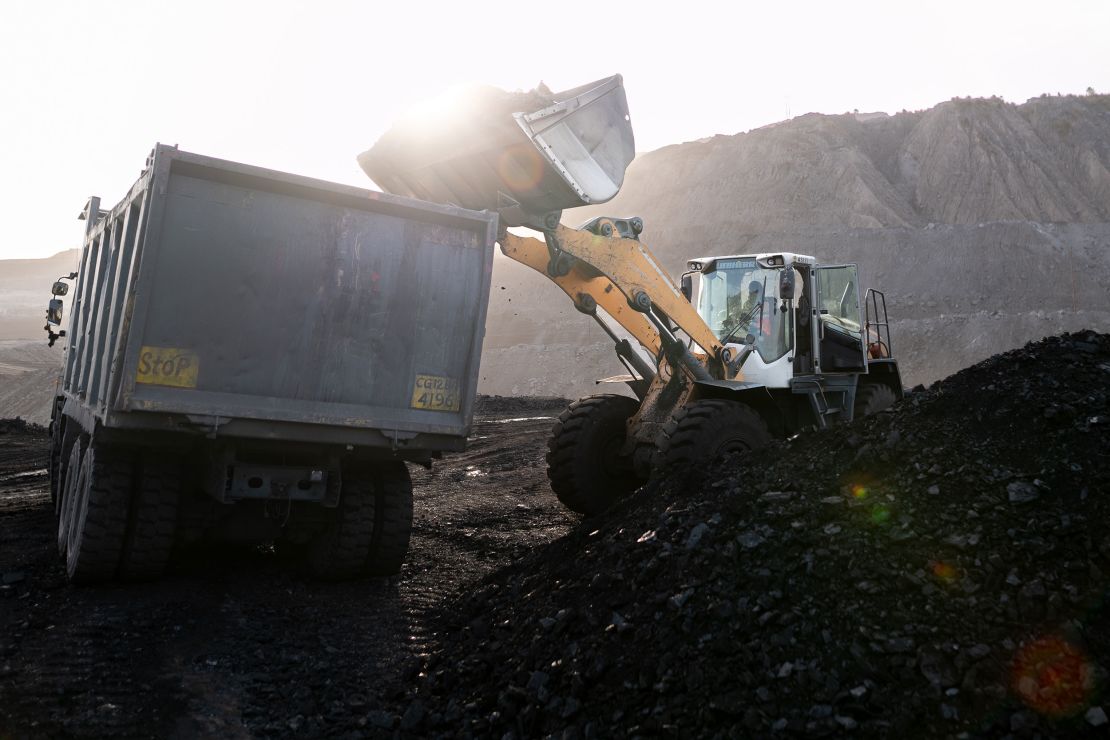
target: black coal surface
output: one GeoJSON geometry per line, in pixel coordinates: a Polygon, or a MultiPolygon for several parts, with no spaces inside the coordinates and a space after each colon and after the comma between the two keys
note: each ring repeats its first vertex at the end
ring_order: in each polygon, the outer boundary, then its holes
{"type": "Polygon", "coordinates": [[[28,422],[20,417],[16,417],[12,419],[0,419],[0,434],[10,434],[40,435],[45,434],[46,430],[43,426],[28,422]]]}
{"type": "Polygon", "coordinates": [[[525,397],[490,395],[478,395],[474,407],[474,412],[479,415],[506,414],[528,414],[549,413],[555,408],[562,408],[570,404],[570,399],[555,397],[530,396],[525,397]]]}
{"type": "Polygon", "coordinates": [[[1104,694],[1110,657],[1110,618],[1104,605],[1110,568],[1110,335],[1086,332],[1045,339],[966,369],[869,419],[735,458],[710,471],[687,471],[646,487],[624,503],[489,578],[444,613],[438,646],[407,703],[401,728],[418,734],[496,737],[749,736],[1067,736],[1105,733],[1110,701],[1104,694]]]}

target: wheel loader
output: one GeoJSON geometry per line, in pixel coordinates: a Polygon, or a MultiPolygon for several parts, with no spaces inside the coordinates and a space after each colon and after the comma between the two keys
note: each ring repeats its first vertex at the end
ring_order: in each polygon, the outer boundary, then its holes
{"type": "Polygon", "coordinates": [[[609,201],[619,190],[636,149],[621,76],[616,76],[555,94],[542,87],[528,94],[499,94],[488,87],[460,97],[464,102],[436,121],[409,121],[397,124],[358,160],[364,171],[387,192],[500,214],[499,245],[504,255],[537,270],[563,290],[579,311],[593,318],[611,338],[628,374],[605,380],[626,382],[636,398],[614,393],[590,396],[571,403],[554,424],[547,457],[549,480],[561,503],[586,516],[603,510],[641,485],[654,471],[684,464],[697,466],[813,428],[824,428],[883,410],[903,395],[899,369],[892,355],[884,294],[873,289],[861,294],[856,264],[820,264],[814,256],[790,252],[716,255],[689,259],[679,281],[674,281],[640,238],[645,223],[638,217],[599,217],[573,229],[561,223],[566,209],[609,201]],[[539,232],[540,238],[522,234],[515,227],[539,232]]]}

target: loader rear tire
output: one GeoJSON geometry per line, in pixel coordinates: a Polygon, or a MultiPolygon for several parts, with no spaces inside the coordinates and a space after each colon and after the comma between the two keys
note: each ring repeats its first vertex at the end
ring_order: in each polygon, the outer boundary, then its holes
{"type": "Polygon", "coordinates": [[[860,385],[857,390],[853,414],[853,419],[858,419],[875,414],[893,405],[897,400],[893,390],[887,385],[872,383],[860,385]]]}
{"type": "Polygon", "coordinates": [[[179,503],[181,466],[176,459],[154,451],[144,453],[132,500],[130,516],[119,567],[119,577],[124,580],[137,581],[153,579],[161,575],[169,559],[174,541],[179,503]]]}
{"type": "Polygon", "coordinates": [[[123,547],[127,524],[129,503],[133,481],[133,462],[127,454],[100,444],[93,440],[88,445],[84,453],[75,485],[72,491],[66,563],[68,579],[74,584],[87,584],[109,580],[115,576],[123,547]]]}
{"type": "Polygon", "coordinates": [[[626,421],[637,412],[639,405],[635,399],[618,395],[598,395],[583,398],[571,404],[559,417],[553,428],[546,457],[548,465],[547,473],[552,488],[560,502],[570,510],[588,517],[600,513],[637,489],[643,481],[635,474],[631,457],[619,454],[627,437],[626,421]]]}
{"type": "Polygon", "coordinates": [[[653,467],[658,473],[685,466],[703,467],[732,455],[761,448],[773,440],[766,424],[756,411],[743,403],[722,399],[704,399],[685,405],[675,411],[661,430],[656,442],[656,450],[653,467]]]}
{"type": "Polygon", "coordinates": [[[363,570],[369,576],[390,576],[399,573],[408,551],[411,536],[413,516],[413,491],[409,471],[404,462],[394,461],[375,465],[372,469],[374,519],[372,539],[363,570]]]}
{"type": "Polygon", "coordinates": [[[373,534],[375,509],[372,486],[367,478],[361,475],[345,474],[342,481],[338,505],[333,511],[334,519],[308,543],[306,551],[308,565],[312,574],[319,579],[335,581],[351,579],[359,575],[368,554],[373,534]]]}

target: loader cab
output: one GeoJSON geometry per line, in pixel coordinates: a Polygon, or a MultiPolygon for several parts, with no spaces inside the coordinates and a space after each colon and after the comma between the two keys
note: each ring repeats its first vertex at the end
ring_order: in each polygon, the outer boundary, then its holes
{"type": "Polygon", "coordinates": [[[695,307],[701,317],[732,352],[740,352],[747,341],[754,347],[741,369],[745,380],[774,388],[789,388],[794,377],[834,372],[859,372],[866,367],[861,325],[858,280],[856,265],[818,266],[814,257],[789,252],[700,258],[688,262],[689,272],[701,274],[695,307]]]}

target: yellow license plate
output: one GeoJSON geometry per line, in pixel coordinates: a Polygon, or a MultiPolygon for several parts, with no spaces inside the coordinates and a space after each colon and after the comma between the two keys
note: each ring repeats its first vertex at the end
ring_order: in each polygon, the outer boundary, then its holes
{"type": "Polygon", "coordinates": [[[460,401],[459,382],[455,379],[438,376],[417,374],[415,380],[411,407],[417,409],[450,412],[458,412],[460,408],[460,401]]]}
{"type": "Polygon", "coordinates": [[[136,383],[178,387],[183,388],[196,388],[199,369],[199,356],[192,350],[143,346],[141,350],[136,377],[136,383]]]}

